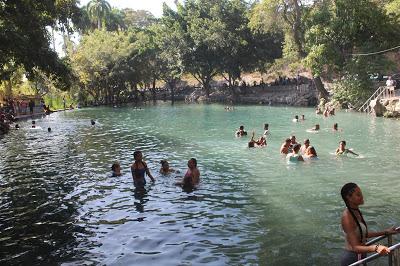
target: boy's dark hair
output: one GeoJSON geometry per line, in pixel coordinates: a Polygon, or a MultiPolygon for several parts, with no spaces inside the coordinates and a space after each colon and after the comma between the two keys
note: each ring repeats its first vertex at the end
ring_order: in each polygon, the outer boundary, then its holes
{"type": "Polygon", "coordinates": [[[116,162],[112,164],[111,169],[112,171],[116,171],[114,170],[119,166],[121,165],[117,162],[116,162]]]}

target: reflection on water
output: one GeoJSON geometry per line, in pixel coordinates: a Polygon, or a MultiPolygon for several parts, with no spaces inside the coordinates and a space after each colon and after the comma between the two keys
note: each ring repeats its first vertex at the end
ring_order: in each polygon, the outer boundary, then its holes
{"type": "Polygon", "coordinates": [[[399,121],[370,118],[359,114],[339,113],[336,117],[324,118],[315,116],[312,109],[253,106],[238,107],[232,112],[227,112],[219,105],[146,106],[143,110],[100,108],[58,113],[36,121],[43,130],[50,126],[53,131],[28,129],[31,121],[22,122],[22,129],[11,133],[0,140],[0,263],[5,264],[47,265],[51,264],[160,265],[337,265],[343,244],[339,221],[343,206],[339,193],[340,187],[349,180],[358,183],[363,190],[366,202],[363,212],[369,226],[373,230],[399,223],[400,217],[397,206],[398,182],[397,158],[400,151],[396,134],[400,129],[399,121]],[[280,143],[291,134],[295,134],[298,140],[309,138],[316,148],[320,159],[302,164],[288,164],[279,154],[280,143]],[[134,189],[129,169],[135,149],[141,149],[152,174],[157,178],[155,183],[148,182],[143,191],[134,189]],[[264,123],[269,123],[271,134],[266,149],[246,149],[248,138],[234,138],[234,129],[243,124],[250,133],[253,129],[260,136],[264,123]],[[198,190],[186,192],[173,184],[184,175],[187,159],[197,157],[202,181],[198,190]],[[348,146],[361,154],[360,158],[352,157],[337,157],[333,154],[341,139],[347,140],[348,146]],[[160,159],[167,159],[173,169],[180,169],[180,173],[163,176],[158,174],[160,159]],[[123,176],[110,178],[110,166],[115,160],[121,163],[123,176]],[[305,114],[307,120],[301,123],[291,123],[294,114],[305,114]],[[318,134],[307,133],[306,129],[317,123],[322,126],[318,134]],[[344,131],[333,133],[330,129],[335,121],[344,131]],[[97,121],[95,126],[90,126],[90,118],[97,121]]]}

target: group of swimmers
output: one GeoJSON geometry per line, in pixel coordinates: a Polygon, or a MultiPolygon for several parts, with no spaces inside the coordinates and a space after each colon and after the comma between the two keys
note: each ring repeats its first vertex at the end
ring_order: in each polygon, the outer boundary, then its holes
{"type": "Polygon", "coordinates": [[[335,115],[335,108],[333,107],[331,107],[327,105],[323,110],[319,107],[317,107],[315,113],[317,114],[321,114],[325,117],[331,116],[335,115]]]}
{"type": "MultiPolygon", "coordinates": [[[[31,128],[33,129],[37,129],[37,128],[41,129],[41,127],[37,127],[36,122],[37,121],[33,120],[31,122],[31,128]]],[[[15,129],[18,130],[21,128],[19,124],[15,124],[15,129]]],[[[48,127],[47,130],[49,132],[53,131],[52,130],[51,127],[48,127]]]]}
{"type": "MultiPolygon", "coordinates": [[[[37,129],[37,128],[41,129],[41,127],[37,127],[36,122],[37,121],[33,120],[31,122],[31,128],[33,129],[37,129]]],[[[95,120],[91,119],[91,121],[90,121],[92,126],[94,126],[96,124],[95,120]]],[[[21,128],[19,124],[17,124],[19,123],[15,124],[15,129],[17,130],[21,128]]],[[[51,127],[48,127],[47,130],[49,132],[53,131],[52,130],[51,127]]]]}
{"type": "MultiPolygon", "coordinates": [[[[131,166],[131,172],[133,180],[133,183],[136,189],[144,189],[146,183],[145,174],[150,178],[152,182],[155,182],[155,179],[151,173],[147,165],[143,160],[143,155],[140,150],[136,150],[133,155],[134,161],[131,166]]],[[[187,164],[188,168],[185,174],[181,180],[175,183],[175,185],[180,186],[185,189],[195,189],[200,182],[200,172],[197,166],[197,160],[194,158],[190,158],[187,164]]],[[[169,164],[167,160],[160,160],[161,167],[159,173],[163,175],[167,175],[171,173],[180,173],[180,172],[169,167],[169,164]]],[[[119,163],[115,162],[111,167],[112,173],[112,177],[122,176],[121,167],[119,163]]]]}
{"type": "MultiPolygon", "coordinates": [[[[315,147],[310,145],[310,140],[305,138],[303,146],[296,141],[296,137],[294,135],[289,138],[285,139],[280,149],[280,153],[286,155],[287,159],[292,162],[300,161],[304,161],[304,159],[314,159],[318,158],[317,153],[315,147]]],[[[253,131],[250,141],[248,143],[248,148],[263,147],[267,145],[266,139],[269,134],[269,124],[264,124],[264,133],[257,139],[255,139],[255,132],[253,131]]],[[[358,154],[349,149],[346,148],[346,141],[343,140],[339,142],[339,145],[335,152],[336,155],[348,154],[352,154],[358,156],[358,154]]],[[[235,133],[235,137],[240,137],[247,136],[247,132],[242,124],[235,133]]],[[[308,132],[315,132],[320,130],[320,125],[317,124],[312,128],[306,131],[308,132]]],[[[334,123],[332,130],[335,131],[339,131],[338,123],[334,123]]],[[[295,122],[299,121],[297,114],[293,120],[295,122]]],[[[300,120],[305,120],[304,115],[302,115],[300,120]]]]}

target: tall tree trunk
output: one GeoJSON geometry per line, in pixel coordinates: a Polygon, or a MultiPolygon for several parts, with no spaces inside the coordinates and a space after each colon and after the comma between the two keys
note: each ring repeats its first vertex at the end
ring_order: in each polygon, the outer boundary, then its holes
{"type": "Polygon", "coordinates": [[[328,100],[329,96],[329,94],[325,88],[320,77],[318,76],[314,77],[313,76],[313,80],[316,88],[319,93],[319,97],[321,98],[325,98],[323,99],[328,100]]]}
{"type": "Polygon", "coordinates": [[[152,94],[153,102],[156,102],[156,80],[157,79],[153,78],[152,87],[152,94]]]}
{"type": "Polygon", "coordinates": [[[173,105],[175,101],[175,97],[174,93],[176,82],[175,80],[170,80],[168,83],[169,88],[170,86],[171,96],[171,104],[173,105]]]}

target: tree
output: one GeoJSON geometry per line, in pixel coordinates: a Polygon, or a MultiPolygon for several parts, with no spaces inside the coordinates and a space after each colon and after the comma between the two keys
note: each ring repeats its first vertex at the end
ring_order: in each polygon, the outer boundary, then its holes
{"type": "Polygon", "coordinates": [[[76,22],[80,15],[79,9],[75,0],[55,1],[48,0],[38,1],[26,0],[28,1],[0,1],[0,79],[6,79],[9,75],[9,69],[7,65],[23,66],[27,72],[28,79],[34,76],[33,68],[37,67],[45,73],[55,75],[57,86],[64,89],[68,89],[71,84],[71,73],[68,66],[65,61],[59,59],[56,53],[49,48],[49,35],[45,27],[57,25],[71,31],[70,25],[70,21],[76,22]]]}
{"type": "MultiPolygon", "coordinates": [[[[252,23],[253,27],[259,27],[260,23],[265,27],[261,27],[265,31],[275,31],[279,28],[285,32],[285,41],[286,45],[292,43],[299,58],[302,59],[306,57],[307,53],[305,50],[305,41],[304,34],[305,30],[304,25],[305,19],[304,17],[307,12],[309,7],[306,5],[310,1],[294,0],[263,0],[254,7],[252,15],[252,23]]],[[[312,73],[314,77],[314,82],[318,91],[319,91],[321,97],[328,98],[328,93],[324,87],[320,77],[317,73],[312,73]]]]}
{"type": "Polygon", "coordinates": [[[105,0],[91,0],[87,5],[87,10],[89,17],[93,22],[97,22],[97,29],[101,29],[104,23],[103,22],[108,16],[111,10],[111,5],[105,0]]]}
{"type": "Polygon", "coordinates": [[[150,26],[156,22],[158,20],[149,11],[143,10],[135,10],[128,8],[126,8],[121,11],[125,14],[123,20],[126,27],[134,27],[142,29],[146,28],[150,26]]]}
{"type": "Polygon", "coordinates": [[[125,17],[125,13],[121,10],[116,8],[112,8],[111,12],[108,14],[108,18],[106,22],[106,26],[107,30],[112,31],[117,31],[126,30],[127,26],[126,27],[124,19],[125,17]]]}
{"type": "MultiPolygon", "coordinates": [[[[345,70],[347,65],[354,65],[355,60],[360,61],[359,57],[353,55],[355,54],[366,53],[373,51],[383,50],[397,45],[400,40],[400,34],[398,31],[399,24],[394,17],[387,15],[383,7],[373,2],[365,0],[354,0],[351,3],[343,0],[337,0],[335,1],[328,1],[320,5],[315,6],[309,17],[309,25],[307,27],[306,37],[307,49],[309,53],[307,60],[310,66],[317,72],[322,73],[324,66],[329,66],[338,71],[345,70]]],[[[380,61],[381,56],[372,56],[368,56],[369,66],[374,66],[374,62],[380,61]]]]}
{"type": "Polygon", "coordinates": [[[205,90],[208,99],[210,90],[210,83],[213,77],[218,74],[220,61],[219,56],[222,50],[222,43],[224,36],[220,35],[221,31],[219,30],[222,26],[218,20],[213,17],[214,11],[222,0],[215,1],[207,0],[186,0],[183,5],[178,4],[178,11],[174,12],[165,5],[164,10],[164,16],[169,18],[178,22],[180,27],[179,31],[182,35],[184,42],[185,48],[181,50],[182,60],[186,70],[202,85],[205,90]]]}
{"type": "Polygon", "coordinates": [[[179,23],[174,18],[167,14],[172,11],[166,6],[164,6],[164,15],[160,23],[152,27],[155,33],[155,41],[158,52],[157,57],[159,78],[165,82],[170,87],[172,102],[174,102],[174,90],[184,72],[182,52],[186,48],[183,38],[182,40],[183,33],[179,23]]]}
{"type": "Polygon", "coordinates": [[[115,95],[113,90],[118,87],[118,89],[124,87],[125,80],[128,80],[126,72],[130,71],[127,62],[130,54],[132,53],[133,47],[130,41],[128,34],[121,32],[119,33],[96,30],[88,35],[83,36],[81,41],[71,59],[74,70],[79,79],[82,88],[92,96],[94,100],[109,103],[115,95]]]}
{"type": "MultiPolygon", "coordinates": [[[[355,88],[367,88],[369,79],[368,74],[376,72],[387,67],[387,63],[386,58],[379,55],[372,54],[367,57],[356,55],[370,52],[382,50],[398,45],[400,41],[399,24],[394,17],[387,15],[383,7],[371,1],[365,0],[354,0],[350,2],[343,0],[337,0],[333,1],[326,1],[315,6],[310,13],[306,33],[306,47],[308,54],[305,61],[314,73],[321,74],[328,69],[348,78],[359,81],[358,83],[350,82],[342,82],[342,88],[349,84],[354,84],[355,88]]],[[[360,97],[356,95],[353,100],[359,101],[360,97]]],[[[365,93],[360,92],[360,95],[365,93]]]]}

